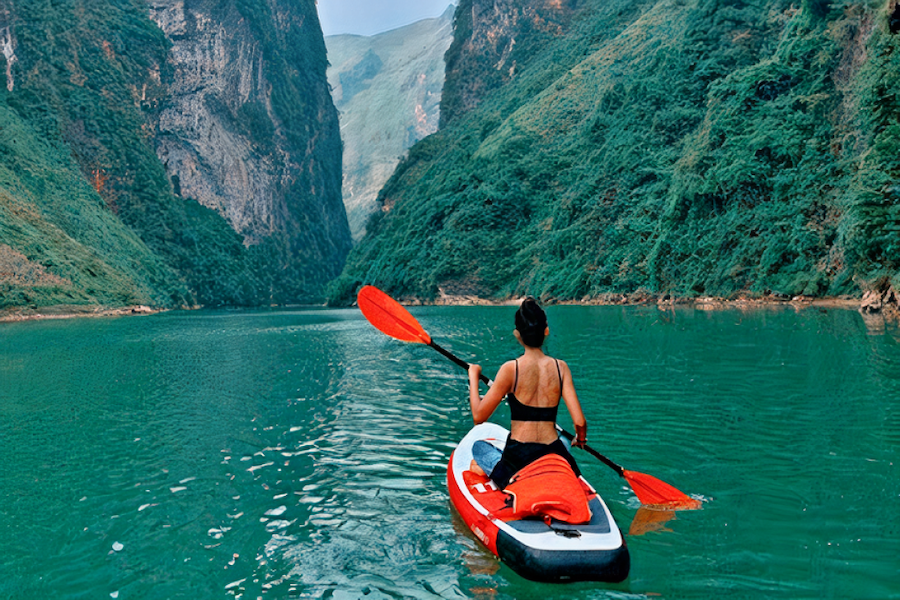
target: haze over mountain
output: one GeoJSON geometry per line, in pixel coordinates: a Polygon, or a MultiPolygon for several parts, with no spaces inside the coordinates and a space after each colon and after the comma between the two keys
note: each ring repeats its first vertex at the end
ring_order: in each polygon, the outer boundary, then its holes
{"type": "Polygon", "coordinates": [[[325,37],[330,66],[328,76],[335,105],[339,111],[343,152],[343,197],[353,238],[358,240],[365,233],[365,224],[374,208],[377,195],[409,147],[437,130],[440,117],[439,107],[444,78],[444,55],[452,40],[452,23],[454,8],[451,4],[443,15],[373,36],[339,35],[325,37]]]}

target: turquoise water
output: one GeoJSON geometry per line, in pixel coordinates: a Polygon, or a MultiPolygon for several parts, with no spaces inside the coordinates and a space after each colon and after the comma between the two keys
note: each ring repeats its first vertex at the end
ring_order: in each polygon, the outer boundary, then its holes
{"type": "MultiPolygon", "coordinates": [[[[866,322],[854,311],[777,308],[751,311],[599,307],[551,307],[548,351],[569,361],[589,423],[592,445],[627,468],[656,476],[705,501],[702,511],[678,512],[672,520],[649,522],[623,479],[585,453],[576,455],[585,474],[606,499],[632,551],[631,577],[623,584],[546,585],[525,581],[487,554],[452,513],[445,486],[445,466],[455,443],[470,427],[464,373],[427,347],[396,342],[375,331],[355,310],[169,313],[145,317],[0,324],[0,598],[336,598],[476,598],[481,599],[900,598],[900,335],[894,327],[866,322]]],[[[428,307],[411,310],[440,344],[491,372],[513,355],[512,308],[428,307]]],[[[503,407],[496,420],[509,420],[503,407]]]]}

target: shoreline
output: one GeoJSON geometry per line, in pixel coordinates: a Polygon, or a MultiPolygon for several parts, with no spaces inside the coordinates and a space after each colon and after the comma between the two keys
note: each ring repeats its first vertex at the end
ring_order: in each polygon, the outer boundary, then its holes
{"type": "MultiPolygon", "coordinates": [[[[900,321],[900,296],[892,288],[884,292],[868,292],[861,298],[848,296],[830,297],[811,297],[807,296],[781,297],[772,296],[727,298],[713,297],[681,298],[668,295],[660,296],[640,292],[632,294],[606,294],[574,300],[543,299],[542,305],[549,306],[654,306],[661,310],[671,310],[685,308],[708,311],[734,309],[763,309],[775,307],[791,307],[797,310],[807,308],[855,310],[867,316],[883,315],[887,319],[900,321]]],[[[149,315],[176,310],[195,310],[203,307],[159,308],[142,305],[117,307],[83,306],[64,305],[39,308],[15,308],[0,310],[0,323],[83,318],[115,317],[149,315]]],[[[487,299],[472,295],[454,295],[443,293],[432,301],[427,301],[414,297],[402,297],[398,299],[401,304],[408,306],[516,306],[522,301],[521,297],[502,299],[487,299]]],[[[329,308],[323,305],[302,305],[311,308],[329,308]]]]}
{"type": "MultiPolygon", "coordinates": [[[[874,312],[895,304],[900,308],[900,304],[892,303],[878,294],[880,302],[876,308],[872,298],[865,295],[861,298],[847,295],[843,296],[814,297],[810,296],[739,296],[735,298],[728,298],[711,296],[705,297],[676,297],[669,294],[659,295],[640,291],[633,293],[611,293],[592,296],[586,296],[579,300],[571,299],[562,300],[551,297],[537,300],[544,306],[656,306],[660,308],[691,307],[703,310],[709,310],[729,308],[783,306],[830,308],[842,308],[874,312]]],[[[432,301],[425,301],[415,297],[401,297],[397,299],[401,304],[411,306],[517,306],[525,296],[507,298],[499,300],[485,299],[474,295],[456,294],[448,294],[441,290],[441,294],[432,301]]],[[[883,295],[889,295],[890,290],[883,295]]]]}
{"type": "MultiPolygon", "coordinates": [[[[881,291],[869,291],[858,297],[848,295],[823,297],[774,295],[760,296],[741,296],[734,298],[712,297],[675,297],[668,294],[660,296],[641,291],[630,294],[606,294],[574,300],[563,300],[547,298],[540,301],[543,306],[634,306],[655,307],[660,310],[672,310],[684,308],[707,311],[734,309],[741,310],[759,310],[780,307],[790,307],[796,310],[811,308],[822,310],[835,309],[858,311],[863,317],[882,317],[888,321],[900,323],[900,294],[891,287],[881,291]]],[[[447,294],[441,290],[441,295],[432,301],[426,301],[413,297],[397,298],[401,304],[409,306],[517,306],[524,297],[509,298],[501,300],[491,300],[472,295],[447,294]]]]}
{"type": "Polygon", "coordinates": [[[65,305],[61,306],[51,306],[40,309],[30,308],[16,308],[0,310],[0,323],[7,323],[46,320],[60,320],[67,319],[130,316],[155,314],[168,311],[173,309],[154,308],[144,305],[136,305],[121,307],[79,306],[65,305]]]}
{"type": "MultiPolygon", "coordinates": [[[[814,298],[810,297],[797,297],[788,299],[764,298],[745,298],[729,299],[713,297],[694,298],[648,297],[633,297],[622,293],[609,296],[578,300],[538,299],[543,306],[655,306],[659,308],[689,307],[712,310],[721,308],[785,306],[858,309],[863,307],[861,300],[857,298],[839,297],[814,298]]],[[[522,301],[522,297],[499,300],[492,300],[469,296],[444,296],[431,301],[425,301],[415,298],[400,298],[400,304],[411,306],[516,306],[522,301]]]]}

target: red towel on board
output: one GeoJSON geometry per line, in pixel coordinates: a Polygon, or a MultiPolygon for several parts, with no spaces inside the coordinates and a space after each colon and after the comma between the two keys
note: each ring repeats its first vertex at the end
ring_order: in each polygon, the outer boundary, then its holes
{"type": "Polygon", "coordinates": [[[513,496],[513,504],[514,518],[537,517],[549,517],[568,523],[576,524],[590,522],[591,514],[584,488],[566,460],[559,455],[551,454],[541,457],[515,474],[504,491],[513,496]]]}

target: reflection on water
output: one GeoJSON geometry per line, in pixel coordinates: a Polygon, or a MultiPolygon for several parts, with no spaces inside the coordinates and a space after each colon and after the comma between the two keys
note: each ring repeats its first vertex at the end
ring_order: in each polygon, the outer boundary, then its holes
{"type": "MultiPolygon", "coordinates": [[[[355,310],[175,313],[139,318],[12,324],[0,330],[0,598],[465,598],[796,598],[896,598],[900,563],[900,476],[900,357],[895,327],[867,324],[857,312],[837,311],[644,309],[611,307],[551,307],[549,351],[569,361],[591,428],[592,445],[621,464],[657,476],[704,501],[703,511],[671,513],[641,509],[622,478],[584,453],[575,456],[627,534],[633,573],[624,584],[553,586],[526,582],[491,557],[455,518],[446,494],[445,468],[453,448],[472,423],[465,409],[466,375],[426,347],[393,342],[370,327],[355,310]]],[[[511,307],[414,309],[414,313],[441,344],[492,372],[515,355],[511,307]]],[[[504,423],[509,415],[503,406],[496,417],[504,423]]]]}
{"type": "Polygon", "coordinates": [[[639,507],[632,519],[628,532],[629,536],[637,536],[644,535],[651,532],[672,532],[672,529],[666,527],[666,523],[676,518],[676,511],[669,510],[639,507]]]}

